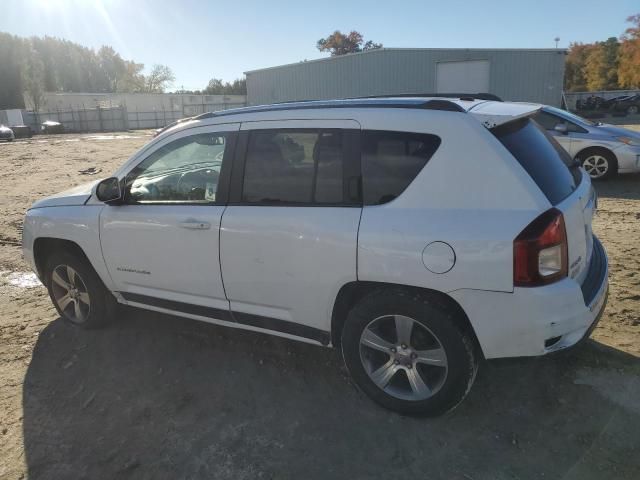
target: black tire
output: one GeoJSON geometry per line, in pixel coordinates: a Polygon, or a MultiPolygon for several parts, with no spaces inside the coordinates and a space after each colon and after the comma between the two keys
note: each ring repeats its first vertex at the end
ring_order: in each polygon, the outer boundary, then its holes
{"type": "Polygon", "coordinates": [[[639,109],[638,105],[630,105],[627,109],[627,113],[630,115],[634,115],[638,114],[639,110],[639,109]]]}
{"type": "MultiPolygon", "coordinates": [[[[92,267],[85,259],[67,251],[59,251],[51,254],[46,260],[44,278],[51,299],[60,316],[67,321],[86,329],[92,329],[101,327],[109,323],[115,316],[117,305],[117,301],[104,285],[92,267]],[[82,303],[79,298],[73,301],[63,310],[57,300],[66,288],[61,286],[59,282],[69,282],[69,275],[60,272],[67,271],[66,267],[71,267],[80,280],[76,280],[74,284],[77,298],[84,293],[88,294],[89,304],[82,303]],[[83,314],[77,318],[74,314],[76,302],[81,305],[80,310],[83,314]],[[54,282],[54,271],[58,272],[57,281],[54,282]]],[[[83,294],[82,299],[88,299],[83,294]]]]}
{"type": "Polygon", "coordinates": [[[577,159],[590,176],[592,180],[605,180],[613,178],[617,175],[618,168],[617,159],[613,153],[604,149],[599,149],[595,150],[588,150],[577,155],[577,159]],[[601,157],[607,161],[607,172],[600,176],[595,176],[589,172],[589,168],[586,163],[591,159],[595,157],[601,157]]]}
{"type": "MultiPolygon", "coordinates": [[[[457,313],[436,296],[419,294],[403,289],[383,289],[372,292],[359,301],[349,313],[344,326],[341,339],[343,357],[347,368],[358,387],[379,405],[402,414],[432,416],[439,415],[456,407],[466,396],[474,382],[478,367],[478,356],[470,333],[459,327],[457,313]],[[398,391],[402,391],[404,381],[409,388],[409,395],[415,395],[415,391],[408,380],[411,366],[409,360],[403,374],[396,370],[385,391],[374,382],[367,371],[365,356],[369,354],[368,347],[361,347],[361,337],[364,331],[376,322],[388,322],[387,318],[395,315],[412,319],[413,323],[408,335],[415,340],[416,330],[433,335],[441,348],[446,353],[444,378],[440,379],[438,389],[428,387],[433,393],[426,399],[415,399],[398,398],[398,393],[390,393],[388,389],[392,382],[396,382],[398,391]]],[[[391,362],[397,364],[399,360],[394,360],[394,354],[388,353],[391,362]]],[[[374,354],[384,356],[386,352],[375,349],[374,354]]],[[[419,366],[414,362],[414,375],[418,372],[419,366]]],[[[403,363],[394,368],[403,369],[403,363]]],[[[398,334],[395,341],[389,343],[398,343],[398,334]]],[[[414,349],[412,342],[408,349],[414,349]]],[[[422,375],[422,380],[426,380],[426,376],[422,375]]],[[[434,367],[438,372],[442,370],[434,367]]]]}

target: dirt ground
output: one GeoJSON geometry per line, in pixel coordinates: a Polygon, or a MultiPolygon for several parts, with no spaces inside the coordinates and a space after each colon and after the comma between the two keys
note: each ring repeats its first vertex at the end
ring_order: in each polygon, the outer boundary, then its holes
{"type": "Polygon", "coordinates": [[[20,253],[21,227],[24,211],[35,199],[108,174],[150,138],[148,132],[127,132],[110,135],[66,135],[42,137],[0,145],[0,479],[195,478],[238,479],[416,478],[443,479],[639,479],[640,471],[640,174],[597,184],[599,208],[594,227],[609,253],[611,265],[609,305],[592,339],[574,350],[546,357],[485,362],[467,400],[456,411],[436,419],[405,418],[376,407],[351,384],[336,351],[257,334],[137,310],[126,310],[114,325],[101,331],[82,332],[59,319],[44,289],[29,277],[20,253]]]}

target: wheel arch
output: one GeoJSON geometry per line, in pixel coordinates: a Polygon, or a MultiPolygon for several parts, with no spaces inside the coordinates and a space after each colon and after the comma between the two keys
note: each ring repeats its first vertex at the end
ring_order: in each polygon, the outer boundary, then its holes
{"type": "Polygon", "coordinates": [[[584,148],[575,154],[574,159],[580,159],[584,157],[589,154],[594,154],[599,153],[604,154],[611,157],[615,162],[614,168],[617,172],[618,166],[618,159],[613,150],[606,147],[600,146],[590,146],[584,148]]]}
{"type": "Polygon", "coordinates": [[[95,268],[82,248],[76,243],[70,240],[50,237],[40,237],[35,239],[33,246],[33,252],[34,260],[39,278],[44,279],[44,270],[47,260],[53,252],[64,251],[72,253],[78,256],[88,263],[95,270],[95,268]]]}
{"type": "Polygon", "coordinates": [[[470,334],[478,353],[483,356],[481,347],[472,325],[466,313],[457,301],[447,294],[443,292],[431,289],[390,283],[366,281],[354,281],[346,284],[341,287],[336,297],[332,311],[331,322],[331,341],[333,346],[337,348],[341,345],[341,335],[348,313],[355,304],[366,295],[376,290],[391,289],[401,289],[425,296],[437,298],[440,302],[446,305],[456,313],[453,317],[457,323],[459,328],[470,334]]]}

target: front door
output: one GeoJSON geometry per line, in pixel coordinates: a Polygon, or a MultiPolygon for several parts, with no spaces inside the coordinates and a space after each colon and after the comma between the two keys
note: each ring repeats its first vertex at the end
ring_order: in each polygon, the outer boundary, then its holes
{"type": "Polygon", "coordinates": [[[225,287],[235,321],[284,335],[290,335],[322,343],[329,342],[331,311],[340,286],[356,280],[357,233],[361,210],[359,195],[359,153],[355,147],[360,125],[354,121],[332,121],[298,120],[243,123],[238,143],[239,169],[234,167],[230,203],[222,219],[221,242],[221,264],[225,287]]]}
{"type": "Polygon", "coordinates": [[[187,129],[170,136],[158,145],[126,175],[125,204],[116,206],[105,206],[100,216],[101,242],[104,258],[117,289],[127,301],[178,312],[224,320],[229,318],[228,302],[225,297],[219,263],[219,227],[226,200],[220,198],[219,191],[233,154],[239,123],[187,129]]]}

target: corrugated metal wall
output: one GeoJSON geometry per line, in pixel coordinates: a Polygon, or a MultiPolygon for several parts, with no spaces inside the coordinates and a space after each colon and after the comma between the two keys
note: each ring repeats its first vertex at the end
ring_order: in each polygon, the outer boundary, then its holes
{"type": "Polygon", "coordinates": [[[440,49],[382,49],[366,52],[246,72],[249,105],[265,104],[296,100],[326,99],[404,93],[432,93],[436,91],[436,66],[438,62],[474,60],[490,60],[490,92],[507,100],[536,102],[560,106],[564,73],[565,51],[544,49],[534,50],[521,49],[513,50],[440,49]]]}

